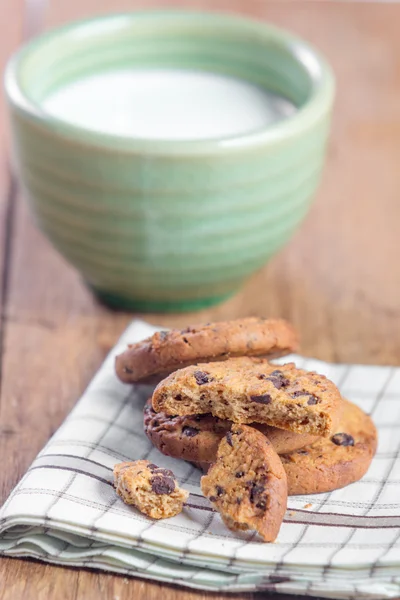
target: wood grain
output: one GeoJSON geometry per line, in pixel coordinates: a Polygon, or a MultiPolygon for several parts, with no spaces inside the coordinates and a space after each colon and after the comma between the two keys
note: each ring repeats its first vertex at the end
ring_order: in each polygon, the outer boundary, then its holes
{"type": "MultiPolygon", "coordinates": [[[[149,320],[167,325],[185,325],[190,322],[250,315],[278,315],[291,319],[301,332],[303,352],[326,360],[400,364],[400,270],[398,266],[400,209],[400,38],[398,34],[400,4],[372,4],[321,2],[264,2],[257,0],[214,1],[186,2],[184,6],[234,11],[270,21],[298,32],[319,47],[333,64],[337,76],[338,93],[327,166],[317,200],[306,222],[285,250],[250,281],[240,294],[221,307],[191,315],[147,315],[149,320]]],[[[94,373],[107,350],[132,318],[131,314],[111,312],[97,304],[73,270],[58,256],[34,226],[21,196],[15,202],[11,244],[7,251],[6,304],[3,308],[0,423],[0,494],[2,502],[54,430],[58,427],[94,373]]],[[[224,597],[220,594],[196,593],[168,586],[83,571],[53,567],[30,561],[0,560],[0,600],[38,600],[50,598],[58,600],[136,599],[195,600],[224,597]]],[[[93,0],[51,1],[44,15],[45,28],[83,16],[115,10],[160,6],[160,2],[93,0]]],[[[8,41],[0,40],[0,58],[2,62],[21,35],[22,2],[0,6],[1,22],[14,22],[7,30],[8,41]]],[[[0,251],[4,264],[6,223],[4,205],[8,187],[0,136],[0,251]]],[[[238,600],[256,598],[256,594],[237,594],[238,600]]],[[[0,106],[0,123],[4,123],[4,106],[0,106]]]]}

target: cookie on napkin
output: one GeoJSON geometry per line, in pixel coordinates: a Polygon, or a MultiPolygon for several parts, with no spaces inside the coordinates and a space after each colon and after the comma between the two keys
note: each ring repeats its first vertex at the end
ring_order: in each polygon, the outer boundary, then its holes
{"type": "MultiPolygon", "coordinates": [[[[172,416],[162,412],[154,412],[150,397],[144,408],[144,430],[147,436],[156,448],[166,455],[194,462],[214,462],[220,441],[232,427],[232,421],[220,419],[209,414],[178,416],[172,416]]],[[[299,434],[265,425],[253,423],[252,426],[256,428],[267,437],[278,454],[288,453],[302,448],[311,444],[320,438],[307,433],[299,434]]]]}
{"type": "Polygon", "coordinates": [[[116,357],[116,374],[125,383],[156,383],[175,370],[200,362],[220,361],[239,356],[266,356],[272,358],[288,354],[296,350],[298,344],[297,335],[293,327],[286,321],[279,319],[266,319],[251,317],[231,321],[212,323],[190,327],[180,330],[161,331],[142,341],[129,346],[124,352],[116,357]]]}
{"type": "Polygon", "coordinates": [[[233,530],[256,530],[266,543],[274,541],[278,534],[287,507],[287,486],[286,475],[279,457],[266,437],[258,431],[245,425],[233,425],[231,429],[221,441],[218,450],[216,462],[211,466],[207,474],[201,478],[201,490],[219,512],[226,525],[233,530]]]}
{"type": "Polygon", "coordinates": [[[155,411],[175,415],[211,414],[217,417],[239,423],[260,423],[302,434],[307,433],[319,436],[328,436],[335,430],[343,408],[342,399],[337,387],[323,375],[299,369],[292,363],[281,366],[272,365],[265,359],[243,357],[221,362],[205,363],[178,370],[159,383],[154,392],[152,402],[155,411]]]}

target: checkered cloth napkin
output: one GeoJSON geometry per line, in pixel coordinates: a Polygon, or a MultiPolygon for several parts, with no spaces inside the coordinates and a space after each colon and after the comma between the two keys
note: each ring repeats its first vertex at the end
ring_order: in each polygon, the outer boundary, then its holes
{"type": "Polygon", "coordinates": [[[0,553],[8,556],[36,558],[47,562],[99,569],[207,590],[234,591],[259,590],[334,598],[400,598],[400,368],[329,364],[297,356],[291,357],[299,366],[324,373],[338,385],[344,395],[372,415],[380,433],[377,456],[363,480],[333,493],[289,498],[286,516],[277,541],[272,544],[261,543],[254,534],[229,532],[202,494],[199,487],[200,473],[188,463],[163,456],[149,442],[143,432],[142,407],[152,388],[121,384],[114,374],[114,358],[127,344],[148,336],[155,330],[147,324],[136,320],[126,331],[71,413],[37,457],[0,511],[0,553]],[[182,514],[167,520],[153,521],[123,503],[115,494],[112,483],[112,471],[115,463],[140,457],[174,470],[181,485],[191,492],[182,514]]]}

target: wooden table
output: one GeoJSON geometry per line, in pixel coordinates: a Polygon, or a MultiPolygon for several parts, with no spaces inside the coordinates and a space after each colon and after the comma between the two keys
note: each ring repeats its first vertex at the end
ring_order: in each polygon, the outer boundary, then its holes
{"type": "MultiPolygon", "coordinates": [[[[234,11],[285,26],[309,39],[325,53],[337,73],[338,93],[327,167],[317,200],[305,224],[284,251],[250,281],[240,294],[224,305],[195,315],[147,315],[151,322],[182,326],[189,322],[252,315],[283,316],[293,321],[301,333],[303,353],[329,360],[400,365],[400,38],[398,31],[400,4],[368,4],[322,1],[206,0],[179,2],[165,1],[161,4],[234,11]]],[[[53,432],[58,428],[100,364],[105,353],[132,318],[132,314],[114,313],[97,304],[76,273],[60,258],[32,223],[19,189],[10,174],[5,107],[0,96],[0,390],[0,500],[1,504],[53,432]]],[[[31,561],[4,559],[0,560],[0,600],[152,599],[177,600],[221,599],[224,595],[200,593],[116,576],[50,566],[31,561]]],[[[46,28],[83,16],[115,10],[160,6],[160,1],[54,0],[47,6],[35,0],[28,11],[21,0],[0,3],[0,65],[34,29],[46,28]]],[[[237,594],[237,600],[256,598],[254,594],[237,594]]]]}

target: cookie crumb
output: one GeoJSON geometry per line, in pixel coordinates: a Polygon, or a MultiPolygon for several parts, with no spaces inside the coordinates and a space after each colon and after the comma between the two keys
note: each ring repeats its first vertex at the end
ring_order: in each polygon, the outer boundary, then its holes
{"type": "Polygon", "coordinates": [[[114,466],[114,483],[117,493],[126,504],[131,504],[143,513],[152,518],[157,519],[169,518],[178,514],[182,511],[183,505],[189,496],[189,492],[179,487],[172,470],[161,468],[145,459],[136,461],[119,463],[114,466]]]}

